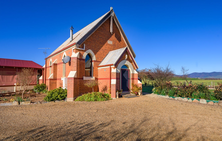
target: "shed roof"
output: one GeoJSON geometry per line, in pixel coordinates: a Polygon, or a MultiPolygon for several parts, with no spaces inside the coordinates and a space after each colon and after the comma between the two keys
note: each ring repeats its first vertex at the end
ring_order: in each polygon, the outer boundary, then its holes
{"type": "Polygon", "coordinates": [[[42,66],[32,61],[24,60],[10,59],[0,58],[0,66],[10,67],[14,67],[29,68],[37,68],[42,69],[42,66]]]}
{"type": "Polygon", "coordinates": [[[128,47],[123,47],[125,48],[121,48],[116,50],[110,51],[107,55],[99,65],[100,66],[111,65],[116,64],[116,63],[121,56],[127,48],[128,47]]]}

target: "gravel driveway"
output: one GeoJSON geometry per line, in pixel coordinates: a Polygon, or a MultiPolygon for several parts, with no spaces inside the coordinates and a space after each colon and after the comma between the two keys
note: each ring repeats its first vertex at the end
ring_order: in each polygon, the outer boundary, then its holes
{"type": "Polygon", "coordinates": [[[222,140],[222,106],[215,106],[172,100],[159,97],[152,95],[146,95],[134,98],[123,98],[102,102],[63,102],[42,104],[34,105],[14,106],[0,107],[0,140],[117,140],[169,140],[222,140]]]}

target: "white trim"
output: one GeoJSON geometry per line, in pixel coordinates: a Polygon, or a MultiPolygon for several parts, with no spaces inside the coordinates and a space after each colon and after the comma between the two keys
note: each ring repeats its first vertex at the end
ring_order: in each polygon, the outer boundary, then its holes
{"type": "MultiPolygon", "coordinates": [[[[47,59],[47,60],[55,56],[68,50],[74,46],[74,45],[62,51],[55,54],[48,58],[47,59]]],[[[50,56],[50,55],[49,54],[49,56],[50,56]]]]}
{"type": "MultiPolygon", "coordinates": [[[[42,76],[40,76],[39,79],[42,79],[42,76]]],[[[15,82],[15,84],[16,84],[16,83],[15,82]]]]}
{"type": "Polygon", "coordinates": [[[132,86],[131,82],[132,84],[131,76],[132,78],[131,74],[134,73],[134,69],[131,63],[127,60],[122,60],[118,65],[117,69],[116,67],[117,73],[120,73],[120,89],[122,89],[121,84],[122,86],[122,76],[121,69],[123,65],[125,65],[129,68],[130,72],[130,78],[129,76],[130,80],[130,85],[129,92],[131,90],[132,86]]]}
{"type": "Polygon", "coordinates": [[[53,61],[52,65],[55,63],[57,63],[57,59],[53,61]]]}
{"type": "Polygon", "coordinates": [[[45,68],[45,63],[44,66],[41,68],[45,68]]]}
{"type": "Polygon", "coordinates": [[[62,60],[64,57],[65,56],[67,56],[65,51],[62,56],[62,60]]]}
{"type": "Polygon", "coordinates": [[[138,80],[138,84],[141,84],[141,82],[142,81],[138,80]]]}
{"type": "MultiPolygon", "coordinates": [[[[85,59],[88,54],[90,54],[90,55],[92,59],[92,60],[96,60],[96,59],[95,55],[91,49],[89,49],[85,52],[84,53],[82,58],[85,59]]],[[[91,71],[91,76],[93,76],[94,72],[93,74],[94,70],[94,62],[92,62],[91,71]]]]}
{"type": "Polygon", "coordinates": [[[99,67],[98,65],[98,69],[109,68],[110,66],[103,67],[99,67]]]}
{"type": "Polygon", "coordinates": [[[50,67],[52,64],[52,59],[50,59],[49,64],[50,67]]]}
{"type": "Polygon", "coordinates": [[[89,77],[83,76],[83,80],[95,80],[95,77],[89,77]]]}
{"type": "Polygon", "coordinates": [[[111,84],[116,84],[116,79],[111,79],[111,84]]]}
{"type": "Polygon", "coordinates": [[[68,74],[68,78],[72,78],[76,77],[76,71],[70,71],[69,76],[68,74]]]}
{"type": "Polygon", "coordinates": [[[129,67],[130,71],[130,73],[134,73],[134,69],[131,63],[127,60],[123,60],[118,64],[117,68],[117,72],[120,72],[123,65],[125,65],[129,67]]]}
{"type": "Polygon", "coordinates": [[[76,52],[72,52],[72,56],[70,57],[75,57],[79,58],[79,52],[75,53],[76,52]]]}
{"type": "Polygon", "coordinates": [[[84,53],[82,58],[85,59],[88,53],[89,54],[90,54],[92,58],[92,60],[96,60],[96,59],[95,55],[91,49],[89,49],[85,52],[84,53]]]}
{"type": "Polygon", "coordinates": [[[117,71],[117,69],[116,68],[112,68],[111,72],[112,72],[116,73],[117,71]]]}
{"type": "Polygon", "coordinates": [[[52,79],[53,77],[53,72],[49,77],[48,79],[52,79]]]}

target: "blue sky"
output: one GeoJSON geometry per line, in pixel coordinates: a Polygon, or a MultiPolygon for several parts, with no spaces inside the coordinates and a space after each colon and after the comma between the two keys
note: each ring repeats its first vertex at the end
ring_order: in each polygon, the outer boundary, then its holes
{"type": "Polygon", "coordinates": [[[52,52],[69,37],[69,29],[71,25],[74,27],[74,32],[76,32],[85,26],[109,11],[110,7],[112,6],[128,39],[136,54],[136,60],[140,69],[149,68],[153,68],[156,64],[165,68],[168,64],[176,74],[181,74],[181,68],[182,66],[189,70],[189,73],[196,72],[203,72],[222,71],[222,0],[155,0],[137,1],[133,0],[121,1],[117,0],[107,1],[104,0],[100,1],[93,0],[88,1],[66,0],[59,1],[55,0],[51,1],[43,0],[34,1],[28,0],[0,0],[0,58],[9,58],[16,59],[31,60],[41,65],[44,65],[44,58],[43,50],[38,48],[49,48],[48,55],[52,52]]]}

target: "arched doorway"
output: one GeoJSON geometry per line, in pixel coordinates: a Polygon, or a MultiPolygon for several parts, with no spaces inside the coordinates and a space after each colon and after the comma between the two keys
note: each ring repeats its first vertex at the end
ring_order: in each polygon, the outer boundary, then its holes
{"type": "Polygon", "coordinates": [[[124,64],[121,68],[121,88],[123,91],[124,92],[128,92],[130,89],[130,72],[127,66],[125,65],[124,64]]]}

